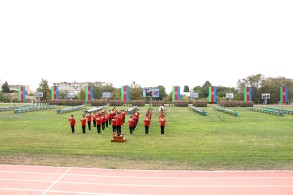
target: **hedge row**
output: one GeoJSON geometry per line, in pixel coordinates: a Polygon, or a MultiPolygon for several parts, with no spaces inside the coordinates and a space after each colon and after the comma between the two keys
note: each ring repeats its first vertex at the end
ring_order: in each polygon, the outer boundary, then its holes
{"type": "Polygon", "coordinates": [[[91,106],[102,106],[107,105],[107,100],[102,99],[99,99],[95,100],[91,100],[90,102],[91,106]]]}
{"type": "Polygon", "coordinates": [[[174,106],[179,107],[188,107],[189,101],[187,100],[175,100],[174,105],[174,106]]]}
{"type": "Polygon", "coordinates": [[[145,106],[145,100],[133,100],[130,102],[132,106],[145,106]]]}
{"type": "Polygon", "coordinates": [[[207,101],[199,100],[194,100],[192,103],[194,107],[207,107],[208,102],[207,101]]]}
{"type": "Polygon", "coordinates": [[[164,106],[164,101],[152,101],[152,106],[164,106]]]}
{"type": "Polygon", "coordinates": [[[124,103],[123,100],[110,100],[109,102],[109,106],[123,106],[124,103]]]}
{"type": "Polygon", "coordinates": [[[253,107],[253,102],[251,101],[245,102],[247,101],[219,101],[218,104],[220,107],[239,107],[237,106],[244,107],[253,107]]]}
{"type": "Polygon", "coordinates": [[[62,99],[58,100],[49,100],[47,101],[48,105],[60,105],[69,106],[73,106],[82,105],[83,103],[83,101],[81,100],[67,100],[62,99]]]}

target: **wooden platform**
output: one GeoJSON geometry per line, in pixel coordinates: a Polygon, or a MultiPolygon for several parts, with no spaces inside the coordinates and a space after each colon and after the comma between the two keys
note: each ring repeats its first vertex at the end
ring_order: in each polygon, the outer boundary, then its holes
{"type": "Polygon", "coordinates": [[[119,135],[115,133],[113,135],[113,139],[112,137],[111,142],[125,142],[126,140],[126,138],[124,136],[124,132],[123,132],[119,135]]]}

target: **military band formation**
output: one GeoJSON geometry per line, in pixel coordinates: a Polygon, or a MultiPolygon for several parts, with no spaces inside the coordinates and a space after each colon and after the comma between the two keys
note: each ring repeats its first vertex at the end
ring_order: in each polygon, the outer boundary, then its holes
{"type": "MultiPolygon", "coordinates": [[[[96,129],[97,133],[100,134],[101,130],[105,130],[107,128],[112,127],[113,133],[120,135],[122,132],[122,127],[126,122],[126,115],[129,113],[125,110],[118,111],[115,106],[113,109],[108,111],[104,108],[101,110],[95,112],[91,112],[85,111],[80,120],[81,125],[82,133],[86,133],[86,125],[88,130],[96,129]]],[[[129,117],[127,121],[130,134],[133,134],[138,124],[140,116],[140,112],[137,108],[129,117]]],[[[152,118],[153,109],[149,108],[147,111],[145,116],[143,120],[145,130],[145,134],[148,134],[152,118]]],[[[166,122],[166,118],[164,112],[164,107],[160,105],[159,112],[159,116],[158,121],[160,126],[161,134],[164,134],[164,131],[166,122]]],[[[72,114],[68,120],[70,124],[72,134],[76,133],[75,132],[76,120],[72,114]]]]}

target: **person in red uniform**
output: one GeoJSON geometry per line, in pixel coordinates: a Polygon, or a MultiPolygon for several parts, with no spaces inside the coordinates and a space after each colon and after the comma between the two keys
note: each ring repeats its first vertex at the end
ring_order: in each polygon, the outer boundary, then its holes
{"type": "Polygon", "coordinates": [[[125,110],[121,110],[121,116],[123,120],[123,125],[125,122],[125,117],[126,113],[125,110]]]}
{"type": "Polygon", "coordinates": [[[117,134],[120,135],[121,133],[121,127],[123,124],[123,119],[119,112],[118,111],[117,116],[116,122],[117,134]]]}
{"type": "Polygon", "coordinates": [[[161,134],[164,134],[164,130],[166,122],[166,118],[165,117],[163,113],[159,119],[161,130],[161,134]]]}
{"type": "Polygon", "coordinates": [[[73,135],[75,131],[75,127],[76,121],[73,114],[72,116],[71,114],[71,116],[68,121],[70,121],[70,125],[72,130],[73,135]]]}
{"type": "Polygon", "coordinates": [[[113,118],[113,113],[110,109],[108,113],[109,124],[110,126],[113,118]]]}
{"type": "Polygon", "coordinates": [[[145,133],[146,134],[148,134],[149,130],[150,123],[150,119],[148,115],[147,113],[144,119],[145,133]]]}
{"type": "Polygon", "coordinates": [[[129,126],[130,134],[133,134],[134,127],[135,123],[135,119],[134,121],[133,116],[130,116],[130,119],[128,121],[129,126]]]}
{"type": "Polygon", "coordinates": [[[100,116],[97,115],[96,119],[94,120],[96,120],[95,123],[96,121],[97,133],[101,133],[101,127],[102,121],[100,117],[100,116]]]}
{"type": "MultiPolygon", "coordinates": [[[[90,113],[89,112],[86,116],[88,124],[88,130],[91,130],[91,122],[93,118],[92,114],[90,113]]],[[[94,122],[95,124],[95,121],[94,122]]]]}
{"type": "Polygon", "coordinates": [[[116,132],[117,128],[116,130],[117,125],[116,127],[117,118],[116,120],[117,116],[115,114],[112,119],[112,127],[113,133],[116,132]]]}
{"type": "Polygon", "coordinates": [[[86,124],[86,120],[85,115],[82,115],[82,119],[80,120],[82,124],[82,132],[85,133],[87,132],[85,132],[86,124]]]}
{"type": "Polygon", "coordinates": [[[94,112],[92,116],[93,120],[93,126],[96,127],[96,117],[98,116],[97,113],[97,111],[95,114],[94,112]]]}
{"type": "Polygon", "coordinates": [[[100,113],[100,116],[99,116],[102,123],[102,130],[105,130],[105,126],[106,120],[104,114],[105,113],[100,113]]]}

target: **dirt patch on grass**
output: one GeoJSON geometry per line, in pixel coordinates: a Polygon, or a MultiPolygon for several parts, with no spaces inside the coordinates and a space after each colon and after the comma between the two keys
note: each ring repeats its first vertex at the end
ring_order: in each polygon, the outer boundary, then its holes
{"type": "Polygon", "coordinates": [[[191,170],[195,167],[185,164],[181,164],[176,162],[165,161],[151,160],[139,160],[135,159],[119,158],[104,156],[83,156],[79,155],[73,156],[41,155],[29,155],[20,155],[0,157],[0,164],[23,165],[53,166],[72,167],[72,166],[77,167],[99,168],[116,169],[131,169],[154,170],[191,170]]]}

